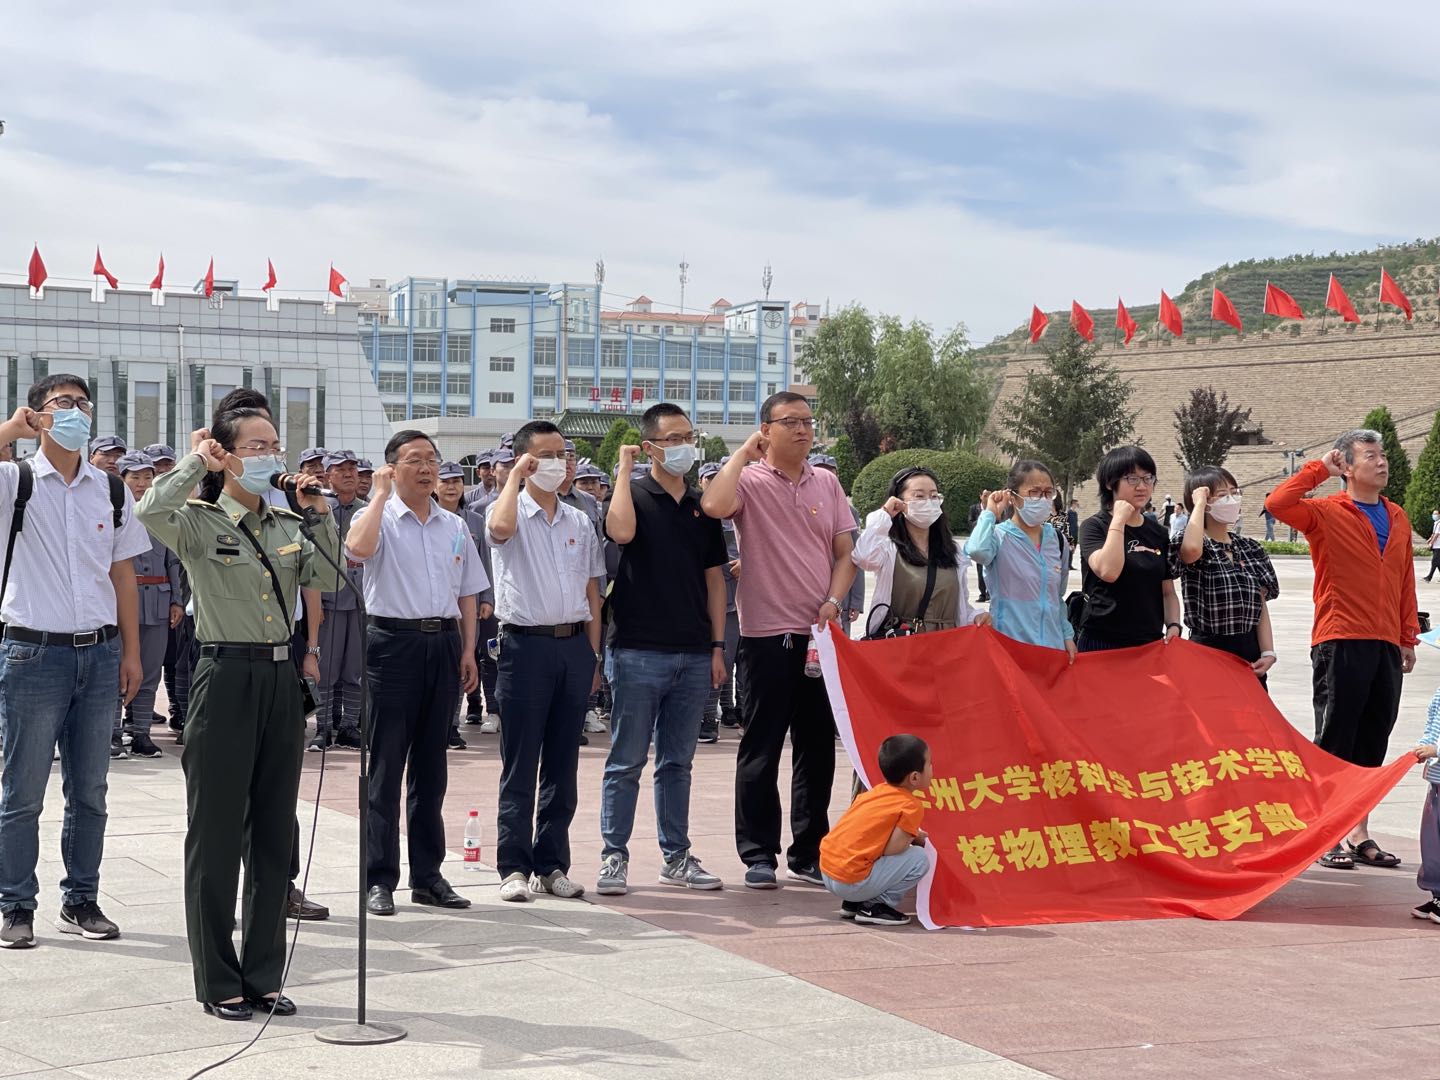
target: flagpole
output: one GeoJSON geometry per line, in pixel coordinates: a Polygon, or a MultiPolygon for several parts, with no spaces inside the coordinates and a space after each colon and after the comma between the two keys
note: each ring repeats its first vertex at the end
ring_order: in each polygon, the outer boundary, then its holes
{"type": "Polygon", "coordinates": [[[1383,299],[1383,284],[1385,271],[1382,263],[1381,270],[1381,277],[1377,286],[1377,299],[1376,318],[1375,327],[1377,333],[1381,327],[1381,322],[1383,299]]]}

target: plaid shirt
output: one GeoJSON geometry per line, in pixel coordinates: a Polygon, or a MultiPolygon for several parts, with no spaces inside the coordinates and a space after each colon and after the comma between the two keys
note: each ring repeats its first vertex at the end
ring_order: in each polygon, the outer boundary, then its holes
{"type": "Polygon", "coordinates": [[[1180,543],[1173,544],[1170,553],[1172,575],[1179,576],[1184,604],[1184,622],[1191,631],[1209,635],[1226,636],[1248,633],[1258,626],[1265,602],[1278,596],[1278,581],[1271,561],[1259,541],[1235,535],[1229,548],[1232,558],[1226,558],[1225,547],[1207,536],[1203,540],[1202,557],[1188,566],[1180,561],[1180,543]]]}
{"type": "MultiPolygon", "coordinates": [[[[1426,726],[1418,744],[1440,745],[1440,688],[1437,689],[1428,706],[1426,726]]],[[[1427,761],[1423,774],[1425,779],[1433,784],[1440,784],[1440,757],[1427,761]]]]}

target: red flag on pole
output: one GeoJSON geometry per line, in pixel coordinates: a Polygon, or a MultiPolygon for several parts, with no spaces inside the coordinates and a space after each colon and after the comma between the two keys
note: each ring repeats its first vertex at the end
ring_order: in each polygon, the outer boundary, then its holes
{"type": "Polygon", "coordinates": [[[1286,292],[1267,281],[1263,309],[1264,313],[1283,318],[1303,319],[1303,313],[1298,303],[1286,292]]]}
{"type": "Polygon", "coordinates": [[[1329,279],[1326,300],[1326,306],[1340,315],[1345,322],[1353,322],[1358,323],[1360,319],[1343,287],[1332,272],[1329,279]]]}
{"type": "Polygon", "coordinates": [[[204,280],[204,294],[207,298],[213,296],[214,279],[213,256],[210,260],[204,280]]]}
{"type": "Polygon", "coordinates": [[[1391,276],[1382,268],[1380,296],[1381,302],[1388,303],[1401,309],[1404,313],[1407,321],[1412,319],[1412,305],[1408,298],[1391,276]]]}
{"type": "Polygon", "coordinates": [[[1243,332],[1243,323],[1237,311],[1230,299],[1216,286],[1213,291],[1211,318],[1229,324],[1237,330],[1243,332]]]}
{"type": "Polygon", "coordinates": [[[163,282],[165,266],[163,257],[163,253],[161,253],[158,264],[157,273],[150,283],[149,288],[156,291],[163,289],[163,282]]]}
{"type": "Polygon", "coordinates": [[[1128,345],[1139,326],[1129,314],[1121,298],[1117,298],[1116,328],[1124,332],[1124,344],[1128,345]]]}
{"type": "Polygon", "coordinates": [[[343,297],[342,287],[347,283],[347,279],[335,269],[332,263],[330,269],[328,291],[336,297],[343,297]]]}
{"type": "Polygon", "coordinates": [[[1087,310],[1076,301],[1072,300],[1071,319],[1071,324],[1075,329],[1086,341],[1094,341],[1094,322],[1087,310]]]}
{"type": "Polygon", "coordinates": [[[267,258],[267,281],[262,287],[262,291],[268,291],[276,286],[277,282],[276,274],[273,265],[273,261],[267,258]]]}
{"type": "Polygon", "coordinates": [[[28,266],[28,283],[33,295],[39,293],[48,277],[48,273],[42,258],[38,250],[38,244],[35,244],[28,266]]]}
{"type": "Polygon", "coordinates": [[[100,250],[97,245],[96,255],[93,270],[94,276],[103,276],[108,283],[111,289],[118,289],[118,280],[104,265],[100,250]]]}
{"type": "Polygon", "coordinates": [[[1030,343],[1036,343],[1045,331],[1048,325],[1048,316],[1036,306],[1032,306],[1032,316],[1030,322],[1030,343]]]}
{"type": "Polygon", "coordinates": [[[1162,289],[1159,308],[1159,321],[1176,337],[1183,337],[1183,326],[1181,313],[1168,295],[1162,289]]]}

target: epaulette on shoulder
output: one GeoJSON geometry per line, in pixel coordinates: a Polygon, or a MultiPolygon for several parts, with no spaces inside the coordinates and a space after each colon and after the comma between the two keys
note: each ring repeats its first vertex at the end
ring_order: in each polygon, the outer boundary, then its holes
{"type": "Polygon", "coordinates": [[[186,500],[186,505],[224,513],[216,503],[203,499],[194,498],[186,500]]]}
{"type": "Polygon", "coordinates": [[[270,509],[274,515],[284,518],[300,521],[304,520],[302,516],[287,508],[272,505],[270,509]]]}

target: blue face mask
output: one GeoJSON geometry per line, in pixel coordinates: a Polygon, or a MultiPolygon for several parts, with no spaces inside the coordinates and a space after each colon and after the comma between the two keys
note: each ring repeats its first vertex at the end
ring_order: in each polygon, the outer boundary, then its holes
{"type": "Polygon", "coordinates": [[[55,410],[52,414],[52,425],[49,429],[50,437],[66,451],[79,451],[85,446],[89,439],[91,428],[91,419],[79,408],[55,410]]]}
{"type": "Polygon", "coordinates": [[[683,444],[676,446],[664,447],[664,459],[661,465],[666,471],[675,476],[684,476],[693,466],[698,459],[699,453],[695,446],[688,444],[683,444]]]}
{"type": "Polygon", "coordinates": [[[235,478],[242,488],[251,494],[260,495],[265,493],[270,487],[271,478],[284,470],[284,463],[277,455],[260,455],[241,459],[243,466],[243,473],[235,478]]]}

